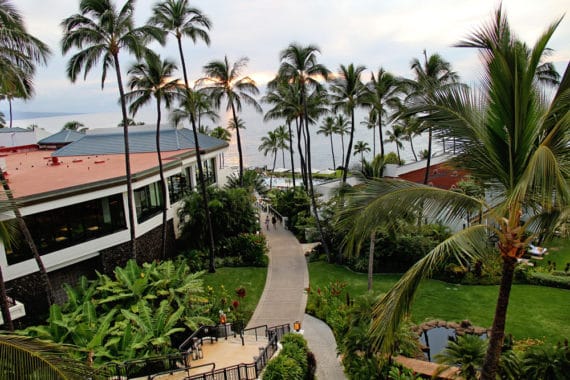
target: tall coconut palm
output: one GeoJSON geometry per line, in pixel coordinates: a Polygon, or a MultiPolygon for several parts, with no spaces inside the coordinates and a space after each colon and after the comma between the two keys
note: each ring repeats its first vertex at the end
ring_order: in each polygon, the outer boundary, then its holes
{"type": "Polygon", "coordinates": [[[129,223],[132,257],[136,259],[136,238],[134,210],[128,129],[129,123],[119,56],[121,51],[127,51],[140,57],[145,49],[145,43],[151,38],[164,42],[164,35],[161,29],[152,26],[134,27],[134,16],[135,0],[126,0],[122,7],[118,8],[112,0],[81,0],[79,4],[80,12],[65,19],[61,24],[63,28],[62,51],[64,55],[76,47],[79,51],[70,58],[67,67],[67,74],[71,81],[75,83],[82,70],[85,78],[101,59],[103,63],[101,83],[103,89],[109,68],[114,68],[118,86],[123,123],[123,130],[129,223]]]}
{"type": "Polygon", "coordinates": [[[345,158],[345,147],[344,136],[348,135],[350,132],[349,120],[347,119],[345,115],[341,113],[336,116],[336,128],[337,134],[341,137],[342,159],[343,164],[344,166],[345,158]]]}
{"type": "MultiPolygon", "coordinates": [[[[414,103],[421,99],[425,96],[451,86],[456,86],[458,82],[459,78],[458,74],[452,70],[451,64],[445,60],[438,54],[433,54],[428,57],[424,49],[424,59],[423,64],[418,58],[414,58],[411,63],[411,69],[413,70],[415,78],[412,80],[406,80],[402,83],[408,93],[406,100],[407,103],[414,103]]],[[[421,125],[428,130],[428,150],[424,180],[424,184],[427,184],[429,179],[429,170],[431,165],[433,124],[429,122],[426,122],[421,125]]]]}
{"type": "Polygon", "coordinates": [[[324,119],[322,124],[316,134],[322,134],[326,137],[330,137],[331,150],[333,166],[332,165],[333,169],[336,169],[336,165],[334,151],[333,136],[337,131],[335,118],[333,116],[329,116],[324,119]]]}
{"type": "Polygon", "coordinates": [[[367,84],[369,91],[364,102],[370,109],[375,111],[375,119],[378,124],[378,128],[380,148],[380,153],[383,158],[385,153],[384,148],[384,142],[382,124],[383,119],[388,115],[388,109],[393,108],[399,101],[399,96],[401,93],[401,80],[397,77],[381,68],[376,73],[372,72],[371,79],[367,84]]]}
{"type": "Polygon", "coordinates": [[[376,126],[377,112],[373,109],[371,109],[368,114],[368,116],[364,118],[365,119],[359,123],[367,128],[367,129],[372,130],[372,151],[373,157],[376,156],[376,126]]]}
{"type": "MultiPolygon", "coordinates": [[[[231,110],[234,122],[237,126],[238,114],[242,108],[242,102],[253,106],[256,111],[262,112],[262,108],[252,95],[258,95],[259,91],[254,80],[248,76],[240,77],[242,70],[247,66],[248,58],[241,58],[231,65],[226,55],[223,60],[212,61],[204,66],[206,77],[199,81],[205,85],[204,89],[211,95],[215,108],[219,108],[223,99],[227,100],[226,110],[231,110]]],[[[243,178],[243,155],[241,137],[238,127],[236,132],[239,160],[240,183],[243,178]]]]}
{"type": "Polygon", "coordinates": [[[279,141],[277,136],[276,131],[269,131],[267,135],[261,138],[261,143],[258,148],[259,152],[263,152],[264,156],[267,156],[270,152],[273,156],[273,163],[271,172],[270,177],[270,190],[272,187],[272,182],[273,174],[275,170],[276,161],[277,157],[277,153],[279,149],[279,141]]]}
{"type": "Polygon", "coordinates": [[[350,159],[354,136],[355,126],[355,110],[359,107],[363,105],[368,93],[368,89],[361,80],[361,76],[365,69],[364,65],[355,67],[352,63],[347,66],[341,65],[337,78],[334,79],[330,88],[333,109],[336,110],[342,109],[350,116],[351,122],[350,136],[344,166],[342,182],[346,183],[350,159]]]}
{"type": "Polygon", "coordinates": [[[361,158],[361,169],[365,168],[364,167],[364,153],[368,152],[372,151],[371,150],[368,143],[360,140],[354,144],[354,155],[360,154],[361,158]]]}
{"type": "Polygon", "coordinates": [[[75,131],[83,133],[89,129],[82,123],[78,121],[74,120],[71,121],[67,122],[66,122],[62,128],[62,131],[67,130],[75,131]]]}
{"type": "Polygon", "coordinates": [[[164,174],[160,143],[160,131],[162,115],[162,103],[169,109],[173,101],[179,97],[179,90],[180,86],[177,79],[173,79],[173,73],[177,68],[175,64],[168,60],[162,60],[160,56],[154,53],[149,51],[145,56],[143,61],[133,64],[128,71],[128,85],[131,91],[125,94],[125,100],[130,103],[129,111],[134,117],[139,109],[150,102],[154,99],[156,102],[156,113],[157,117],[156,126],[156,135],[155,139],[157,158],[161,185],[162,219],[162,232],[161,255],[162,259],[166,257],[167,224],[167,206],[166,202],[167,186],[164,174]]]}
{"type": "Polygon", "coordinates": [[[386,131],[387,137],[384,141],[386,143],[394,143],[396,147],[398,160],[399,164],[403,163],[402,162],[400,154],[400,149],[403,149],[403,145],[402,140],[404,140],[405,134],[405,130],[404,126],[398,123],[394,123],[391,130],[386,131]]]}
{"type": "Polygon", "coordinates": [[[318,79],[327,79],[330,73],[328,69],[323,65],[317,62],[317,56],[320,52],[317,46],[311,45],[303,46],[296,43],[292,43],[280,53],[280,58],[281,64],[279,70],[279,76],[284,80],[294,83],[299,95],[299,99],[302,110],[302,115],[300,122],[305,131],[305,143],[307,164],[308,186],[311,201],[312,209],[323,246],[329,260],[331,259],[329,248],[321,225],[316,203],[316,199],[313,186],[310,148],[309,111],[310,92],[312,89],[314,95],[313,100],[322,98],[318,95],[323,93],[323,88],[318,79]]]}
{"type": "MultiPolygon", "coordinates": [[[[150,24],[155,25],[173,34],[176,37],[183,74],[184,81],[186,88],[190,88],[186,65],[185,57],[182,45],[182,37],[188,37],[195,43],[199,40],[204,41],[209,47],[210,41],[208,32],[211,27],[211,22],[207,16],[202,13],[199,9],[191,6],[188,0],[166,0],[156,4],[153,8],[153,15],[149,21],[150,24]]],[[[204,179],[201,152],[198,135],[198,130],[201,127],[202,113],[201,110],[195,117],[195,122],[191,123],[195,143],[196,157],[199,179],[204,179]],[[194,129],[196,125],[198,129],[194,129]]],[[[208,196],[206,189],[206,184],[201,182],[200,185],[203,198],[203,205],[206,217],[206,222],[210,230],[213,228],[208,203],[209,203],[208,196]]],[[[213,119],[217,118],[209,108],[209,100],[200,97],[205,94],[201,92],[195,92],[188,97],[193,99],[197,107],[200,103],[208,105],[205,115],[213,119]]],[[[211,250],[215,250],[215,242],[212,240],[209,245],[211,250]]],[[[208,235],[213,238],[213,232],[208,235]]]]}
{"type": "Polygon", "coordinates": [[[285,165],[285,150],[289,150],[288,139],[289,141],[289,135],[288,131],[284,125],[280,125],[274,130],[274,134],[275,132],[278,143],[278,147],[282,154],[282,162],[283,168],[285,165]]]}
{"type": "Polygon", "coordinates": [[[498,8],[491,23],[480,28],[457,46],[479,48],[485,69],[481,91],[477,93],[461,87],[451,87],[428,93],[418,103],[417,112],[425,112],[425,119],[448,126],[450,135],[461,143],[460,155],[455,159],[455,164],[482,181],[486,188],[492,189],[493,205],[467,195],[411,183],[387,180],[371,182],[354,204],[361,209],[359,219],[350,234],[352,242],[363,241],[382,219],[385,223],[388,215],[415,212],[421,207],[422,215],[445,221],[458,221],[466,211],[483,209],[486,221],[474,224],[448,238],[415,264],[374,307],[371,332],[380,351],[389,352],[399,320],[410,311],[415,292],[422,278],[430,275],[438,264],[452,257],[465,261],[484,260],[489,236],[496,236],[499,242],[492,248],[499,256],[502,263],[501,278],[488,347],[480,377],[486,380],[494,379],[505,334],[507,312],[514,271],[518,258],[525,254],[530,242],[545,231],[552,232],[555,225],[570,211],[570,122],[570,63],[566,68],[562,81],[548,104],[538,80],[540,63],[548,51],[547,44],[561,20],[549,26],[531,48],[515,36],[502,10],[498,8]]]}

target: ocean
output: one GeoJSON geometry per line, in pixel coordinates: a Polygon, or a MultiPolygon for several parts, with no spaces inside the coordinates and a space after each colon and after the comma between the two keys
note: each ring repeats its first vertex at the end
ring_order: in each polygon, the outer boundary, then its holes
{"type": "MultiPolygon", "coordinates": [[[[66,122],[74,120],[81,122],[90,129],[116,127],[121,120],[121,113],[118,109],[117,112],[73,114],[69,113],[56,115],[49,113],[41,113],[17,115],[13,122],[13,126],[25,128],[34,124],[50,133],[58,132],[66,122]]],[[[244,156],[244,166],[249,167],[273,167],[273,157],[270,153],[266,158],[258,149],[262,137],[280,125],[279,121],[264,122],[263,115],[246,108],[238,117],[245,121],[246,128],[240,131],[244,156]]],[[[312,166],[314,170],[320,170],[333,169],[333,165],[330,138],[316,133],[320,125],[314,125],[311,129],[312,166]]],[[[354,143],[360,140],[368,143],[371,151],[363,154],[365,159],[371,160],[373,156],[373,132],[359,123],[365,118],[365,112],[357,112],[356,121],[354,143]]],[[[233,134],[229,149],[224,158],[226,166],[238,166],[239,162],[235,131],[229,131],[233,134]]],[[[149,125],[156,125],[155,111],[148,107],[140,111],[134,119],[149,125]]],[[[341,140],[340,136],[333,136],[333,142],[336,166],[340,166],[342,153],[341,140]]],[[[207,125],[212,129],[217,126],[226,126],[231,115],[227,113],[222,115],[217,123],[213,123],[209,120],[204,120],[202,124],[207,125]]],[[[400,150],[401,157],[408,163],[414,160],[409,142],[403,142],[404,148],[400,150]]],[[[427,138],[423,136],[416,136],[413,141],[416,154],[427,147],[427,138]]],[[[280,150],[277,156],[276,168],[290,168],[290,159],[286,151],[284,161],[280,150]]],[[[350,167],[360,164],[360,155],[350,157],[350,167]]],[[[395,143],[384,143],[386,152],[396,152],[395,143]]],[[[168,112],[163,112],[162,125],[168,124],[168,112]]],[[[376,129],[376,153],[379,154],[380,148],[376,129]]],[[[349,136],[344,136],[345,150],[348,144],[349,136]]],[[[296,152],[296,143],[294,138],[293,144],[296,152]]],[[[436,145],[434,151],[442,149],[436,145]]],[[[294,166],[299,167],[297,159],[294,166]]]]}

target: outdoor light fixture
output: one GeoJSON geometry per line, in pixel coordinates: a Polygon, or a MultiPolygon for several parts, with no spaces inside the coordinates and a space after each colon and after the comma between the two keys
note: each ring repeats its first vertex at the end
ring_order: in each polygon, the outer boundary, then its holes
{"type": "Polygon", "coordinates": [[[297,332],[299,332],[301,328],[301,322],[299,321],[295,321],[293,325],[293,329],[297,332]]]}
{"type": "Polygon", "coordinates": [[[227,314],[224,313],[220,314],[220,319],[219,317],[220,323],[221,324],[225,324],[226,322],[226,315],[227,314]]]}

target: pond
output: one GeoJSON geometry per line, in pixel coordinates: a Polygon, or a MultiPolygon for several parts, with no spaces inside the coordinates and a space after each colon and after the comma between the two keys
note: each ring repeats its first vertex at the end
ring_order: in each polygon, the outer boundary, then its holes
{"type": "MultiPolygon", "coordinates": [[[[439,353],[445,349],[449,341],[457,337],[456,330],[452,328],[446,327],[435,327],[424,331],[420,336],[419,340],[422,345],[428,348],[424,353],[427,359],[432,362],[436,362],[435,361],[434,357],[439,353]]],[[[488,334],[484,334],[480,335],[481,339],[486,339],[488,334]]]]}

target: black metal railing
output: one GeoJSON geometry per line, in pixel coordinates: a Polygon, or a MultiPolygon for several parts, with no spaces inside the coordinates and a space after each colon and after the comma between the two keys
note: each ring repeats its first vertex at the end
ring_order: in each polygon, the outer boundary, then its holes
{"type": "Polygon", "coordinates": [[[105,371],[105,373],[109,373],[116,378],[127,379],[142,377],[150,378],[158,373],[171,373],[180,371],[181,368],[185,368],[187,365],[187,354],[183,353],[174,354],[131,360],[119,363],[111,363],[105,371]]]}

